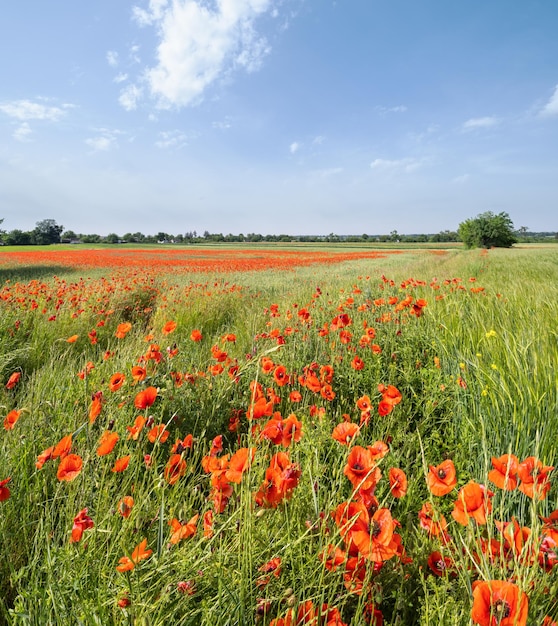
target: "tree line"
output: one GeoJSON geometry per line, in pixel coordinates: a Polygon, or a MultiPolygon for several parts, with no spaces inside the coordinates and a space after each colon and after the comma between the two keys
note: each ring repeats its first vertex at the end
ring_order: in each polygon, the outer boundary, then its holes
{"type": "Polygon", "coordinates": [[[0,244],[5,245],[46,245],[64,243],[105,244],[126,244],[173,243],[178,244],[254,242],[326,242],[330,243],[355,242],[412,243],[440,243],[463,242],[467,248],[482,247],[509,247],[520,241],[558,241],[558,233],[549,232],[531,233],[524,225],[515,231],[511,217],[506,213],[485,212],[460,223],[457,231],[444,230],[434,234],[399,234],[395,229],[388,234],[372,235],[338,235],[334,233],[327,235],[295,235],[281,234],[277,235],[252,233],[228,234],[205,232],[199,235],[196,231],[174,234],[164,232],[148,235],[138,232],[119,235],[113,232],[106,235],[77,233],[72,230],[66,230],[53,219],[38,220],[34,229],[30,231],[16,229],[9,231],[0,230],[0,244]]]}

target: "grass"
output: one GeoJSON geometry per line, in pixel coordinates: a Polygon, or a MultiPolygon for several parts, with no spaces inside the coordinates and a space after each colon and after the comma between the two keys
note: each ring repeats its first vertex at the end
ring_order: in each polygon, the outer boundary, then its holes
{"type": "Polygon", "coordinates": [[[558,618],[558,578],[551,532],[543,520],[558,508],[558,489],[551,469],[543,498],[500,489],[488,479],[493,457],[514,453],[520,462],[535,456],[546,468],[556,465],[558,344],[556,340],[558,255],[552,247],[522,247],[510,250],[434,252],[409,248],[394,256],[272,272],[243,272],[213,275],[91,270],[36,273],[34,267],[4,267],[0,322],[0,417],[19,409],[20,419],[0,438],[0,479],[12,493],[0,505],[0,533],[4,558],[0,563],[0,620],[8,624],[259,624],[312,623],[311,615],[323,613],[320,623],[373,624],[380,611],[385,624],[470,624],[475,582],[508,580],[529,597],[528,625],[558,618]],[[383,474],[371,493],[364,494],[346,476],[350,450],[374,445],[384,441],[390,451],[374,463],[383,474]],[[375,528],[372,518],[377,508],[398,521],[385,532],[401,537],[389,558],[372,558],[351,524],[368,518],[365,534],[375,528]],[[494,493],[484,501],[487,523],[458,523],[451,514],[470,480],[494,493]],[[58,480],[59,459],[36,466],[38,454],[73,433],[71,452],[83,460],[81,472],[71,481],[58,480]],[[447,496],[433,496],[425,482],[429,469],[449,458],[454,462],[458,481],[447,496]],[[447,520],[447,535],[435,536],[419,525],[419,513],[425,504],[447,520]],[[228,464],[235,451],[254,448],[254,458],[235,483],[228,464]],[[334,427],[347,420],[362,427],[350,447],[331,438],[334,427]],[[404,469],[408,482],[406,496],[395,499],[388,483],[391,468],[404,469]],[[170,478],[171,447],[191,434],[193,442],[174,451],[186,463],[175,483],[170,478]],[[301,425],[301,438],[271,440],[292,413],[301,425]],[[381,385],[396,387],[402,400],[380,416],[381,385]],[[93,523],[77,542],[70,542],[74,519],[85,508],[93,523]],[[186,523],[198,514],[195,531],[174,544],[170,521],[186,523]],[[96,455],[100,436],[107,429],[120,435],[114,450],[106,456],[96,455]],[[138,392],[149,387],[158,390],[152,406],[135,407],[138,392]],[[435,573],[427,562],[435,550],[448,559],[445,570],[435,573]],[[127,435],[140,413],[148,422],[136,440],[127,435]],[[92,397],[102,393],[101,415],[90,422],[92,397]],[[144,538],[151,553],[141,561],[132,553],[144,538]],[[120,501],[127,495],[135,501],[128,517],[122,517],[120,501]],[[119,371],[126,379],[121,388],[110,392],[110,378],[119,371]],[[166,441],[147,434],[157,424],[171,433],[166,441]],[[264,416],[253,420],[251,411],[261,393],[264,416]],[[145,366],[147,378],[135,384],[132,366],[145,366]],[[132,557],[133,569],[121,573],[115,568],[124,557],[132,557]],[[115,460],[130,455],[127,470],[114,473],[115,460]],[[362,414],[356,403],[368,395],[371,415],[362,414]],[[273,373],[284,365],[288,382],[281,386],[273,373]],[[14,371],[22,375],[11,390],[4,386],[14,371]],[[132,324],[121,339],[114,334],[122,323],[132,324]],[[339,521],[350,501],[356,515],[339,521]],[[171,319],[177,328],[167,335],[162,330],[171,319]],[[202,341],[192,341],[190,333],[201,330],[202,341]],[[352,366],[355,356],[362,358],[362,370],[352,366]],[[319,382],[313,387],[308,381],[313,372],[319,382]]]}

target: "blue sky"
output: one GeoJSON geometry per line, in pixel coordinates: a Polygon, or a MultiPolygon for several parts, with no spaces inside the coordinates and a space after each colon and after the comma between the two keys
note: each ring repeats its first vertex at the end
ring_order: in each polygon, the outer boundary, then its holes
{"type": "Polygon", "coordinates": [[[484,211],[508,212],[515,226],[537,231],[558,231],[558,3],[554,0],[467,0],[134,0],[96,0],[92,2],[6,0],[0,22],[0,212],[5,230],[31,230],[37,221],[48,217],[79,233],[186,233],[336,234],[438,233],[484,211]]]}

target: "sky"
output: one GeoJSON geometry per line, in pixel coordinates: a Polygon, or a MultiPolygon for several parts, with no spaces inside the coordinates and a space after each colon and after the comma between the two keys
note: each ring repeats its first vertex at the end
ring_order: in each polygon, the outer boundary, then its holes
{"type": "Polygon", "coordinates": [[[80,1],[4,0],[0,18],[0,213],[3,230],[32,230],[38,220],[51,219],[77,233],[244,233],[304,235],[417,234],[456,230],[460,222],[487,211],[508,213],[516,228],[527,227],[531,232],[558,231],[558,6],[557,0],[184,0],[110,0],[80,1]]]}

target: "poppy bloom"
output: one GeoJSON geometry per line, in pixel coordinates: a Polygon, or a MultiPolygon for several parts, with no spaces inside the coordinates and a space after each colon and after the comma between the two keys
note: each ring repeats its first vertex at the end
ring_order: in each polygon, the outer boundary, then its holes
{"type": "Polygon", "coordinates": [[[466,485],[459,490],[457,501],[455,502],[452,516],[457,522],[465,526],[468,524],[469,517],[473,517],[477,523],[483,525],[487,523],[486,516],[491,510],[492,506],[491,502],[489,498],[493,495],[486,487],[470,480],[466,485]]]}
{"type": "Polygon", "coordinates": [[[147,539],[143,539],[135,548],[130,557],[125,556],[119,559],[119,563],[116,567],[117,571],[122,572],[131,571],[140,561],[150,557],[153,551],[150,549],[146,549],[147,545],[147,539]]]}
{"type": "Polygon", "coordinates": [[[294,390],[290,392],[289,396],[289,400],[294,403],[298,403],[302,401],[302,396],[300,392],[296,390],[294,390]]]}
{"type": "Polygon", "coordinates": [[[35,464],[36,468],[40,470],[44,465],[47,461],[53,458],[53,453],[55,449],[55,446],[51,446],[42,452],[38,455],[37,460],[35,464]]]}
{"type": "Polygon", "coordinates": [[[274,381],[278,386],[282,386],[286,385],[289,381],[289,377],[286,370],[285,366],[279,365],[275,367],[273,373],[274,381]]]}
{"type": "Polygon", "coordinates": [[[377,472],[374,471],[375,465],[370,451],[366,448],[359,446],[354,446],[349,454],[346,465],[343,472],[351,482],[354,488],[368,489],[377,483],[378,479],[377,472]]]}
{"type": "Polygon", "coordinates": [[[119,502],[117,507],[118,511],[122,517],[127,518],[130,516],[132,509],[134,505],[134,501],[133,497],[129,496],[124,496],[119,502]]]}
{"type": "Polygon", "coordinates": [[[11,477],[6,478],[0,481],[0,502],[3,501],[7,500],[10,496],[11,493],[9,488],[5,486],[11,481],[11,477]]]}
{"type": "Polygon", "coordinates": [[[72,443],[72,434],[71,434],[64,437],[57,443],[52,452],[52,458],[64,458],[70,452],[72,443]]]}
{"type": "Polygon", "coordinates": [[[172,530],[170,541],[171,544],[176,544],[183,539],[191,537],[195,535],[197,528],[197,523],[199,518],[199,514],[195,514],[187,523],[181,523],[178,519],[174,518],[169,521],[169,525],[171,526],[172,530]]]}
{"type": "Polygon", "coordinates": [[[14,409],[7,414],[4,420],[4,429],[9,430],[13,429],[20,416],[21,412],[22,411],[14,409]]]}
{"type": "Polygon", "coordinates": [[[234,453],[229,462],[229,467],[225,473],[226,480],[238,484],[241,482],[243,473],[248,469],[255,456],[256,448],[241,448],[234,453]]]}
{"type": "Polygon", "coordinates": [[[162,333],[165,335],[172,333],[177,327],[177,323],[174,321],[169,321],[164,324],[164,325],[162,329],[162,333]]]}
{"type": "Polygon", "coordinates": [[[446,538],[447,522],[444,516],[434,510],[430,502],[425,502],[418,514],[420,527],[424,529],[431,537],[441,536],[444,540],[446,538]]]}
{"type": "Polygon", "coordinates": [[[447,556],[445,557],[438,551],[434,551],[428,556],[427,564],[432,573],[437,576],[441,576],[445,574],[452,568],[453,568],[454,564],[451,558],[447,556]]]}
{"type": "Polygon", "coordinates": [[[75,343],[79,337],[80,336],[76,334],[67,338],[66,341],[68,343],[75,343]]]}
{"type": "Polygon", "coordinates": [[[356,356],[355,356],[351,362],[351,366],[354,370],[359,371],[363,369],[364,369],[364,362],[360,357],[356,356]]]}
{"type": "Polygon", "coordinates": [[[81,471],[83,462],[80,456],[76,454],[68,454],[61,459],[57,472],[57,478],[61,481],[67,481],[69,482],[75,479],[81,471]]]}
{"type": "Polygon", "coordinates": [[[371,408],[371,402],[369,396],[365,395],[366,396],[361,396],[357,401],[356,405],[359,410],[362,411],[369,411],[371,408]]]}
{"type": "Polygon", "coordinates": [[[165,443],[171,433],[166,429],[166,424],[158,424],[160,425],[153,426],[148,433],[148,439],[151,443],[155,443],[157,440],[161,443],[165,443]]]}
{"type": "Polygon", "coordinates": [[[114,392],[121,388],[125,381],[125,377],[123,373],[117,372],[111,376],[109,383],[109,391],[114,392]]]}
{"type": "Polygon", "coordinates": [[[118,433],[106,430],[101,436],[99,440],[99,444],[97,450],[97,456],[103,456],[108,455],[114,448],[116,444],[119,439],[118,433]]]}
{"type": "Polygon", "coordinates": [[[193,329],[190,335],[190,339],[195,342],[200,342],[202,339],[202,334],[199,330],[195,329],[194,331],[193,329]]]}
{"type": "Polygon", "coordinates": [[[124,338],[126,335],[131,329],[132,328],[132,324],[128,322],[124,323],[119,324],[115,333],[115,336],[120,339],[124,338]]]}
{"type": "Polygon", "coordinates": [[[358,425],[351,422],[342,422],[333,429],[331,437],[343,445],[349,445],[353,442],[354,438],[358,435],[360,431],[360,427],[358,425]]]}
{"type": "Polygon", "coordinates": [[[407,486],[408,486],[406,474],[403,470],[396,468],[391,468],[389,472],[389,478],[390,488],[392,495],[396,498],[400,498],[404,496],[407,492],[407,486]]]}
{"type": "Polygon", "coordinates": [[[156,398],[158,394],[158,391],[155,387],[151,386],[139,392],[136,396],[134,400],[134,405],[137,409],[142,410],[149,407],[154,403],[156,398]]]}
{"type": "Polygon", "coordinates": [[[146,370],[144,367],[138,366],[133,366],[131,369],[132,373],[132,377],[135,383],[137,383],[143,381],[146,377],[146,370]]]}
{"type": "Polygon", "coordinates": [[[550,483],[548,475],[554,468],[553,466],[544,466],[542,462],[533,456],[527,458],[518,465],[518,475],[521,480],[521,484],[519,486],[519,490],[530,498],[542,500],[546,497],[550,488],[550,483]]]}
{"type": "Polygon", "coordinates": [[[128,467],[130,460],[130,455],[125,455],[125,456],[118,458],[115,462],[111,470],[114,473],[119,473],[125,471],[128,467]]]}
{"type": "Polygon", "coordinates": [[[165,480],[171,485],[173,485],[185,474],[187,465],[185,461],[180,454],[173,454],[170,458],[165,467],[164,474],[165,480]]]}
{"type": "Polygon", "coordinates": [[[21,377],[21,372],[15,372],[10,375],[10,376],[5,386],[7,390],[8,389],[11,389],[15,387],[19,381],[21,377]]]}
{"type": "Polygon", "coordinates": [[[130,439],[137,440],[141,431],[146,423],[146,419],[143,415],[138,415],[135,419],[133,426],[127,426],[126,428],[129,432],[128,438],[130,439]]]}
{"type": "Polygon", "coordinates": [[[71,533],[70,543],[75,543],[80,541],[85,530],[94,527],[94,522],[87,514],[88,509],[84,508],[74,517],[72,530],[71,533]]]}
{"type": "Polygon", "coordinates": [[[453,461],[447,459],[437,466],[430,466],[428,475],[427,476],[427,485],[432,494],[438,496],[442,496],[451,492],[457,483],[455,468],[453,461]]]}
{"type": "Polygon", "coordinates": [[[473,604],[471,614],[473,622],[482,626],[525,626],[528,614],[528,596],[514,584],[506,581],[493,580],[489,581],[479,581],[473,584],[473,604]]]}
{"type": "Polygon", "coordinates": [[[102,392],[98,392],[93,395],[92,401],[89,410],[89,423],[92,424],[96,421],[97,417],[101,414],[103,398],[102,392]]]}
{"type": "Polygon", "coordinates": [[[492,457],[491,461],[494,469],[488,473],[488,479],[498,487],[505,490],[514,490],[518,484],[517,474],[519,462],[515,455],[504,454],[498,458],[492,457]]]}

